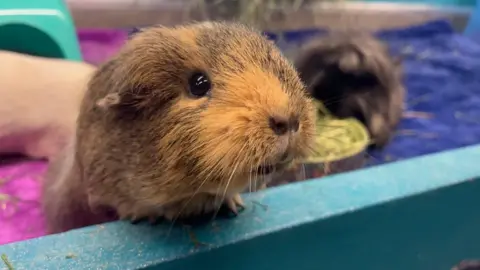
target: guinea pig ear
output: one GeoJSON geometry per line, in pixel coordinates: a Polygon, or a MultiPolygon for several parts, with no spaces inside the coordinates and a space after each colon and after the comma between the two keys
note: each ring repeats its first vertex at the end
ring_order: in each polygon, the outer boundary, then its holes
{"type": "Polygon", "coordinates": [[[110,93],[96,102],[96,105],[101,108],[106,110],[109,109],[119,109],[126,112],[137,111],[141,110],[148,106],[154,97],[150,95],[143,93],[146,91],[136,91],[128,89],[129,90],[114,93],[110,93]]]}
{"type": "Polygon", "coordinates": [[[99,107],[103,109],[107,109],[115,106],[120,104],[120,95],[117,93],[110,93],[106,96],[97,101],[96,104],[99,107]]]}
{"type": "Polygon", "coordinates": [[[144,27],[134,27],[128,31],[128,36],[129,40],[131,38],[138,33],[144,31],[144,27]]]}
{"type": "Polygon", "coordinates": [[[110,92],[96,101],[96,106],[103,109],[120,109],[128,111],[134,110],[135,111],[140,110],[152,102],[154,93],[148,90],[147,86],[143,87],[140,82],[134,80],[141,80],[142,77],[130,75],[131,71],[120,61],[115,59],[109,61],[99,68],[90,83],[90,87],[104,89],[110,92]]]}

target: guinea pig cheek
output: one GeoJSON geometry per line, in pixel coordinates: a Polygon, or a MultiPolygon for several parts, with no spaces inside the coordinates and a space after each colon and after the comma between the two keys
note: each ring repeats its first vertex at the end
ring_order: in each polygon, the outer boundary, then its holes
{"type": "Polygon", "coordinates": [[[236,166],[241,166],[244,161],[242,154],[248,152],[251,143],[248,139],[247,133],[249,133],[248,126],[253,119],[249,116],[248,109],[244,108],[235,108],[223,106],[218,106],[212,101],[206,110],[201,113],[199,125],[201,128],[201,132],[199,135],[199,141],[205,142],[206,152],[204,156],[209,159],[216,160],[222,160],[222,164],[229,167],[236,166]]]}
{"type": "Polygon", "coordinates": [[[251,128],[254,119],[249,109],[244,107],[233,108],[229,106],[218,105],[212,100],[207,109],[202,112],[200,119],[199,126],[202,127],[199,136],[199,141],[204,142],[199,156],[204,166],[206,170],[214,170],[214,173],[220,181],[204,183],[204,190],[207,189],[207,192],[219,195],[239,193],[248,187],[250,171],[257,166],[258,161],[262,158],[257,156],[255,150],[263,148],[259,144],[262,138],[258,138],[259,134],[254,133],[259,130],[251,128]]]}

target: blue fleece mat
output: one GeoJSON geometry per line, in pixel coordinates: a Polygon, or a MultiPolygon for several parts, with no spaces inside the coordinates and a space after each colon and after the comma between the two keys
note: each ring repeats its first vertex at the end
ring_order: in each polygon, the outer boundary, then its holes
{"type": "MultiPolygon", "coordinates": [[[[480,44],[460,34],[456,33],[447,21],[433,21],[422,25],[406,28],[379,32],[377,36],[389,43],[393,54],[400,54],[404,55],[405,83],[408,90],[407,110],[424,112],[433,115],[430,119],[420,118],[404,119],[399,126],[399,132],[389,146],[380,153],[371,153],[375,158],[375,163],[381,163],[413,157],[474,144],[480,143],[480,44]]],[[[284,39],[288,42],[303,42],[314,35],[326,33],[321,30],[305,30],[286,33],[284,39]]],[[[269,34],[271,38],[275,39],[275,35],[269,34]]]]}

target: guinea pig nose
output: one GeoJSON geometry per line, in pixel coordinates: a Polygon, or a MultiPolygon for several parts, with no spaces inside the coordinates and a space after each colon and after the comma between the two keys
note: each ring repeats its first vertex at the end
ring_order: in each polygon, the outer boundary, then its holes
{"type": "Polygon", "coordinates": [[[297,132],[299,128],[299,122],[297,118],[296,117],[292,117],[289,119],[285,117],[277,116],[270,116],[269,119],[269,127],[273,130],[276,135],[284,135],[290,131],[297,132]]]}

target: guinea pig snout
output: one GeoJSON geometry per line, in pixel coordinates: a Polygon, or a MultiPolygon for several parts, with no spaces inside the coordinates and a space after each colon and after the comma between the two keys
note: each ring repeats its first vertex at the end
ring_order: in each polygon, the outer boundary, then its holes
{"type": "Polygon", "coordinates": [[[298,117],[294,116],[287,117],[278,115],[270,115],[268,118],[268,124],[270,128],[274,133],[275,134],[279,136],[287,135],[289,133],[293,133],[298,132],[300,124],[299,121],[298,117]]]}

